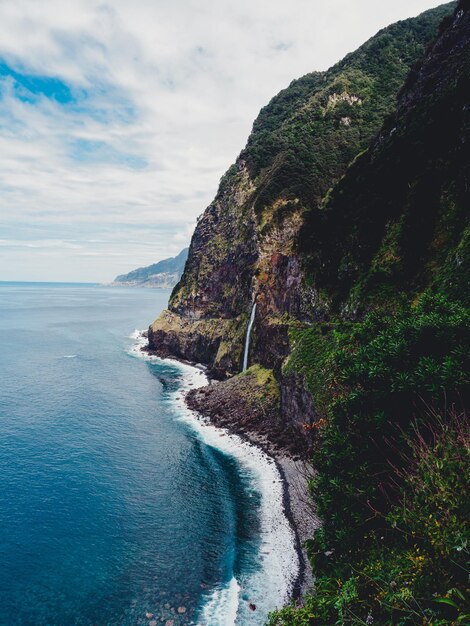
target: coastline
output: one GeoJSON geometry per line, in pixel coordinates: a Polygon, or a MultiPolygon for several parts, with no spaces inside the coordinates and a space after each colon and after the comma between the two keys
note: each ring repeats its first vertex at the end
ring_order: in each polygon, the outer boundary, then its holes
{"type": "MultiPolygon", "coordinates": [[[[313,505],[309,497],[308,488],[308,482],[312,475],[312,471],[298,454],[293,454],[281,447],[274,445],[265,434],[259,432],[254,429],[240,428],[236,422],[225,420],[221,423],[208,412],[202,411],[191,398],[190,392],[198,388],[192,385],[183,393],[183,400],[188,409],[197,416],[204,423],[209,423],[219,430],[235,436],[259,450],[274,462],[282,482],[282,506],[283,512],[288,521],[293,534],[294,546],[298,560],[298,572],[293,584],[288,600],[297,600],[302,596],[312,587],[314,579],[313,574],[304,544],[320,526],[320,521],[313,509],[313,505]]],[[[163,359],[204,372],[206,379],[206,386],[218,383],[209,378],[203,365],[190,362],[174,357],[163,359]]],[[[139,349],[151,358],[161,358],[142,343],[139,349]]],[[[142,338],[146,336],[144,331],[142,338]]]]}
{"type": "MultiPolygon", "coordinates": [[[[281,449],[276,450],[271,446],[267,445],[265,436],[255,431],[239,431],[235,425],[231,428],[225,424],[220,427],[237,436],[241,439],[258,448],[274,461],[281,477],[283,488],[283,509],[292,529],[295,539],[295,547],[299,561],[299,571],[292,590],[291,599],[296,600],[303,596],[313,585],[314,577],[304,544],[320,526],[320,521],[313,510],[313,505],[309,498],[308,491],[308,481],[312,476],[312,472],[307,468],[304,461],[294,457],[281,449]]],[[[195,409],[190,406],[191,410],[195,409]]]]}

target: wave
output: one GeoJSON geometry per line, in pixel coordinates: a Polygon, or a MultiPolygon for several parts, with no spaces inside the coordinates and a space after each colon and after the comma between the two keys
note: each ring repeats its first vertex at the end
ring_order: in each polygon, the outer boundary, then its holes
{"type": "Polygon", "coordinates": [[[212,592],[209,598],[203,606],[199,620],[199,626],[226,626],[236,624],[239,603],[240,587],[235,577],[232,578],[228,585],[219,587],[212,592]]]}
{"type": "Polygon", "coordinates": [[[186,391],[209,384],[207,377],[202,369],[171,359],[162,359],[141,351],[148,341],[142,332],[135,332],[132,336],[135,341],[128,353],[151,362],[171,362],[182,374],[180,388],[173,393],[172,402],[177,419],[188,424],[206,444],[236,459],[240,465],[249,476],[261,496],[260,513],[261,543],[259,550],[260,567],[257,571],[239,574],[238,581],[234,576],[230,582],[211,591],[200,613],[198,626],[243,626],[247,624],[264,624],[269,612],[289,601],[299,570],[299,560],[295,543],[295,536],[284,510],[284,488],[281,475],[273,459],[260,449],[226,430],[212,425],[209,420],[189,409],[185,402],[186,391]]]}

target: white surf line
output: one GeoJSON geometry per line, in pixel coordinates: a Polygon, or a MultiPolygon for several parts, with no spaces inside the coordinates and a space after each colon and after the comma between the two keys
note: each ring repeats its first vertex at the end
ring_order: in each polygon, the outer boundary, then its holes
{"type": "Polygon", "coordinates": [[[259,570],[247,574],[240,580],[232,579],[229,583],[214,590],[202,610],[199,626],[243,626],[247,624],[263,624],[269,612],[286,604],[290,599],[300,568],[295,536],[284,509],[284,487],[281,475],[273,459],[259,448],[224,429],[216,427],[207,419],[188,408],[185,402],[186,391],[204,386],[209,382],[203,370],[172,359],[163,360],[142,351],[147,342],[141,331],[136,331],[130,336],[136,341],[129,353],[149,361],[171,362],[183,374],[182,385],[173,395],[175,413],[178,419],[187,423],[201,438],[205,443],[237,459],[241,467],[248,472],[261,496],[260,513],[261,544],[259,551],[261,561],[259,570]],[[255,613],[250,608],[249,603],[256,605],[255,613]]]}
{"type": "Polygon", "coordinates": [[[213,591],[203,607],[197,626],[232,626],[236,624],[239,603],[240,587],[235,577],[232,578],[228,585],[217,588],[213,591]]]}

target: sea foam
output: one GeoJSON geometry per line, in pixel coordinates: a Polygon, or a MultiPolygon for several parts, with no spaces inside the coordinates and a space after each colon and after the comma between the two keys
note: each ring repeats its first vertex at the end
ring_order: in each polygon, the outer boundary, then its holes
{"type": "Polygon", "coordinates": [[[187,391],[209,384],[207,377],[202,369],[171,359],[163,360],[142,351],[148,341],[139,330],[130,335],[136,341],[129,350],[130,354],[151,362],[171,362],[182,374],[180,388],[173,393],[172,403],[176,419],[186,422],[205,443],[236,459],[251,479],[254,487],[261,495],[260,514],[261,544],[259,548],[260,567],[256,571],[243,574],[209,592],[198,620],[198,626],[244,626],[248,624],[264,624],[269,612],[289,601],[299,570],[299,560],[295,543],[295,536],[284,509],[284,488],[281,475],[273,459],[257,447],[224,429],[215,427],[207,419],[188,408],[184,400],[187,391]],[[252,610],[253,604],[257,610],[252,610]]]}

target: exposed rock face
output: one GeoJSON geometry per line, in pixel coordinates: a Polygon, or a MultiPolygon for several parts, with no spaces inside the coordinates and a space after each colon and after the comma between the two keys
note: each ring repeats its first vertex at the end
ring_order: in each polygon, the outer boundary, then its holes
{"type": "Polygon", "coordinates": [[[310,323],[328,312],[329,303],[305,277],[305,267],[298,244],[306,217],[321,210],[323,198],[342,176],[358,153],[366,149],[386,118],[394,109],[396,96],[410,70],[437,32],[441,19],[453,10],[447,5],[387,28],[327,72],[310,74],[293,83],[276,97],[260,113],[244,151],[222,179],[217,196],[199,221],[192,239],[185,271],[170,300],[168,309],[149,328],[149,347],[165,357],[169,354],[208,365],[212,373],[220,378],[240,371],[244,338],[252,301],[256,297],[257,307],[249,361],[273,369],[280,385],[282,421],[296,425],[299,431],[314,418],[313,407],[300,378],[293,375],[284,380],[281,373],[282,364],[289,353],[289,328],[294,322],[310,323]]]}
{"type": "Polygon", "coordinates": [[[240,342],[236,342],[236,350],[231,349],[235,338],[242,337],[245,329],[244,317],[228,319],[206,318],[194,319],[181,316],[171,311],[165,310],[148,330],[149,348],[163,358],[172,356],[195,363],[212,364],[211,373],[215,378],[224,378],[227,371],[233,371],[240,367],[242,356],[242,346],[240,342]]]}
{"type": "MultiPolygon", "coordinates": [[[[187,396],[187,401],[190,407],[197,410],[203,410],[204,414],[210,417],[212,422],[221,427],[227,427],[234,432],[251,436],[273,431],[277,433],[277,446],[288,450],[293,453],[297,451],[294,442],[287,432],[280,416],[280,393],[278,384],[273,375],[272,371],[255,364],[245,372],[236,377],[201,388],[190,391],[187,396]]],[[[270,442],[266,440],[264,445],[268,446],[270,442]]]]}
{"type": "Polygon", "coordinates": [[[281,394],[281,404],[282,414],[287,423],[291,424],[296,432],[304,435],[306,440],[309,432],[316,417],[316,413],[310,393],[307,390],[303,378],[292,372],[282,377],[281,394]]]}

